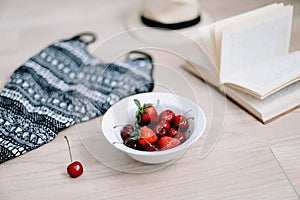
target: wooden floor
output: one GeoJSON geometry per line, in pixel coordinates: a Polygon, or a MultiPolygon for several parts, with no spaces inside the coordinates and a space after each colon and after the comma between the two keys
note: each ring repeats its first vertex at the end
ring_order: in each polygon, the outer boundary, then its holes
{"type": "MultiPolygon", "coordinates": [[[[193,145],[175,162],[158,165],[144,165],[133,161],[110,146],[101,134],[101,117],[72,127],[61,132],[54,141],[35,150],[0,165],[0,200],[28,199],[151,199],[246,200],[295,200],[300,198],[300,113],[299,109],[267,125],[263,125],[216,91],[182,69],[183,59],[169,52],[153,49],[153,53],[158,64],[154,71],[155,91],[170,91],[195,99],[203,109],[208,119],[208,123],[204,136],[193,145]],[[74,158],[84,164],[84,174],[76,179],[69,178],[66,172],[66,168],[69,162],[68,151],[64,135],[69,137],[74,158]]],[[[0,82],[1,89],[14,70],[30,57],[49,44],[59,39],[68,38],[79,32],[92,31],[98,34],[98,42],[90,46],[90,50],[100,59],[107,61],[109,55],[119,51],[123,44],[115,43],[125,35],[125,41],[131,35],[126,32],[126,19],[129,14],[136,11],[139,0],[124,1],[120,0],[93,0],[89,1],[77,0],[72,1],[62,0],[43,1],[33,0],[1,0],[0,5],[0,82]]],[[[262,0],[258,1],[248,0],[241,1],[235,0],[201,0],[201,5],[214,20],[218,20],[275,2],[271,0],[262,0]]],[[[291,45],[291,50],[300,49],[300,0],[285,0],[284,3],[294,5],[294,18],[291,45]]]]}

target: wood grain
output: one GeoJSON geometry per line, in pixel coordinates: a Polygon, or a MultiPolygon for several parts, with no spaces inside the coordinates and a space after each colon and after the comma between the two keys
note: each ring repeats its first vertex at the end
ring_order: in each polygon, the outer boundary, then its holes
{"type": "Polygon", "coordinates": [[[298,195],[298,198],[300,198],[300,172],[299,174],[300,166],[300,139],[297,139],[294,144],[290,144],[287,146],[272,147],[272,151],[277,160],[285,175],[290,182],[290,183],[295,191],[298,195]]]}
{"type": "MultiPolygon", "coordinates": [[[[208,123],[204,136],[191,147],[175,162],[159,166],[151,166],[136,163],[129,158],[114,151],[108,146],[101,132],[102,117],[69,128],[61,132],[54,141],[15,159],[11,160],[0,165],[0,200],[23,199],[165,199],[236,200],[256,199],[273,200],[299,200],[300,186],[299,178],[300,154],[300,137],[299,130],[300,110],[296,110],[266,125],[263,125],[217,92],[181,68],[182,60],[164,52],[154,51],[156,62],[161,65],[154,70],[154,79],[160,84],[155,87],[155,91],[169,90],[193,98],[203,109],[208,119],[208,123]],[[84,174],[76,179],[69,178],[65,170],[69,162],[69,157],[64,135],[67,135],[70,141],[74,159],[81,161],[84,166],[84,174]],[[192,95],[186,91],[193,91],[192,95]]],[[[14,70],[28,58],[55,40],[70,37],[79,32],[88,30],[96,33],[99,39],[97,43],[90,46],[89,50],[98,53],[97,47],[110,38],[126,31],[124,22],[129,13],[134,11],[140,1],[104,0],[100,1],[66,0],[41,1],[35,0],[22,1],[14,0],[1,0],[0,5],[0,30],[5,37],[0,38],[2,45],[0,49],[0,87],[2,88],[14,70]]],[[[239,1],[235,0],[199,0],[202,6],[215,21],[274,2],[273,0],[254,1],[250,0],[239,1]]],[[[300,49],[300,2],[296,0],[286,0],[282,2],[294,4],[294,20],[291,44],[291,50],[300,49]]],[[[117,51],[118,45],[104,51],[112,54],[117,51]]],[[[100,54],[95,55],[103,59],[100,54]]]]}

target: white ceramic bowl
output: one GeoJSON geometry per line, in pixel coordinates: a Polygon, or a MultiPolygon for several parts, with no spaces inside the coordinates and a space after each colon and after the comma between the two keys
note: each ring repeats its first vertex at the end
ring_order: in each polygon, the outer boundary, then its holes
{"type": "Polygon", "coordinates": [[[102,122],[102,130],[105,137],[112,145],[132,158],[143,163],[155,164],[167,162],[175,159],[182,155],[188,147],[200,138],[204,131],[206,124],[206,119],[203,111],[199,106],[187,98],[168,93],[159,93],[152,92],[148,93],[144,93],[135,95],[125,98],[114,105],[105,113],[102,122]],[[142,103],[152,103],[156,108],[159,113],[167,109],[173,110],[176,115],[186,113],[186,118],[193,117],[194,119],[189,121],[189,127],[187,131],[189,131],[190,135],[185,142],[174,148],[160,151],[153,151],[151,152],[132,149],[124,145],[120,133],[122,126],[115,128],[116,125],[134,124],[135,120],[135,114],[137,107],[134,103],[133,99],[137,99],[142,103]]]}

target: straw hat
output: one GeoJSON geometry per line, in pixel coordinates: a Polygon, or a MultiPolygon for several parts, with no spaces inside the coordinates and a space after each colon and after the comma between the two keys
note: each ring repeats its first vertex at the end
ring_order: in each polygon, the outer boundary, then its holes
{"type": "MultiPolygon", "coordinates": [[[[148,27],[151,34],[151,39],[161,40],[160,35],[166,38],[166,34],[172,30],[183,34],[187,36],[193,33],[201,26],[209,23],[212,21],[205,11],[201,7],[198,0],[144,0],[142,4],[134,11],[129,16],[126,23],[127,29],[131,30],[140,28],[144,28],[148,27]]],[[[149,40],[149,35],[143,39],[149,40]]],[[[139,38],[144,37],[140,35],[137,35],[139,38]]]]}

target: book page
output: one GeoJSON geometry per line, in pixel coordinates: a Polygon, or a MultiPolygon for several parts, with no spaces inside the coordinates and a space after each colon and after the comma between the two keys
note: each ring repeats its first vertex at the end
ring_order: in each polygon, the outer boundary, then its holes
{"type": "Polygon", "coordinates": [[[219,82],[218,76],[216,72],[212,69],[205,67],[196,63],[192,61],[189,61],[182,65],[182,68],[186,70],[191,73],[197,77],[198,77],[211,85],[212,85],[215,87],[217,87],[219,82]]]}
{"type": "Polygon", "coordinates": [[[199,51],[192,53],[187,56],[187,63],[185,63],[182,67],[193,74],[208,82],[213,85],[217,86],[219,82],[219,72],[217,67],[215,63],[215,55],[214,42],[212,38],[213,30],[213,24],[209,25],[207,25],[199,28],[195,34],[190,36],[191,39],[196,42],[199,47],[199,51]]]}
{"type": "Polygon", "coordinates": [[[277,8],[281,8],[283,5],[282,3],[278,4],[279,3],[273,3],[275,4],[268,5],[251,11],[247,12],[219,21],[214,24],[213,37],[215,45],[216,53],[215,51],[216,57],[217,58],[215,58],[217,66],[220,67],[220,56],[221,50],[222,32],[223,28],[227,25],[233,24],[239,22],[246,20],[250,18],[258,18],[256,17],[268,11],[273,10],[277,8]]]}
{"type": "MultiPolygon", "coordinates": [[[[220,49],[216,49],[217,43],[219,43],[220,38],[215,33],[216,29],[218,30],[226,24],[230,22],[235,22],[251,16],[256,15],[270,9],[283,6],[284,5],[275,3],[270,5],[245,13],[225,19],[206,26],[199,27],[197,31],[193,34],[188,36],[197,43],[203,50],[203,54],[206,56],[210,63],[209,65],[205,64],[203,61],[202,55],[199,57],[192,55],[189,57],[189,61],[199,68],[200,71],[212,71],[208,74],[218,73],[213,77],[213,81],[211,76],[209,77],[201,77],[208,81],[212,81],[215,86],[219,85],[219,81],[215,82],[219,75],[219,57],[216,52],[220,52],[220,49]]],[[[188,65],[183,67],[194,73],[195,71],[190,69],[190,67],[186,67],[190,64],[186,64],[188,65]]],[[[208,73],[203,72],[204,75],[208,73]]]]}
{"type": "Polygon", "coordinates": [[[242,92],[240,92],[231,88],[226,87],[223,91],[225,93],[235,101],[251,113],[260,119],[264,122],[266,122],[271,119],[284,113],[300,105],[300,81],[299,81],[292,84],[273,94],[263,100],[258,99],[252,96],[242,92]]]}
{"type": "MultiPolygon", "coordinates": [[[[241,73],[249,68],[267,60],[270,60],[288,53],[291,32],[292,14],[292,6],[286,6],[279,9],[275,9],[260,15],[253,19],[246,20],[239,23],[224,27],[222,34],[222,38],[220,68],[220,83],[226,83],[233,77],[241,73]]],[[[264,76],[268,76],[268,74],[264,74],[264,76]]]]}
{"type": "Polygon", "coordinates": [[[216,64],[216,54],[215,43],[213,35],[214,28],[214,24],[210,24],[210,25],[205,26],[198,28],[198,29],[195,36],[191,38],[194,40],[194,41],[204,48],[207,53],[208,56],[211,61],[216,69],[218,69],[217,65],[216,64]]]}
{"type": "Polygon", "coordinates": [[[285,56],[280,57],[271,61],[263,62],[255,66],[249,70],[237,75],[231,79],[228,83],[233,84],[233,85],[228,86],[243,91],[247,90],[247,94],[248,93],[256,97],[261,99],[265,98],[273,93],[294,82],[300,80],[300,51],[296,51],[285,56]]]}

